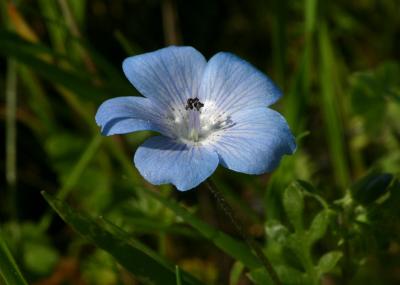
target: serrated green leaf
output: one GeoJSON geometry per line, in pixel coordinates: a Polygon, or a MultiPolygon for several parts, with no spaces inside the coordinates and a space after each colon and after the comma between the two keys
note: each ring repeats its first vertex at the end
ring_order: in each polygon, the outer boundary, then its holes
{"type": "Polygon", "coordinates": [[[308,241],[310,245],[314,244],[317,240],[321,239],[325,234],[327,230],[329,224],[330,218],[329,211],[327,210],[323,210],[316,215],[313,220],[308,231],[308,241]]]}
{"type": "MultiPolygon", "coordinates": [[[[72,209],[66,203],[54,198],[44,192],[43,195],[52,208],[60,215],[62,219],[72,227],[80,234],[97,246],[111,254],[116,260],[144,284],[176,285],[175,271],[173,267],[146,247],[139,242],[131,239],[127,240],[123,234],[113,234],[103,225],[99,222],[72,209]]],[[[182,284],[202,284],[188,273],[181,271],[182,280],[182,284]]]]}
{"type": "Polygon", "coordinates": [[[287,215],[289,220],[297,232],[303,230],[303,218],[304,200],[300,185],[296,182],[293,182],[285,191],[283,197],[283,204],[287,215]]]}
{"type": "Polygon", "coordinates": [[[331,251],[322,256],[319,261],[317,267],[319,271],[321,274],[331,272],[334,268],[343,255],[342,252],[338,251],[331,251]]]}

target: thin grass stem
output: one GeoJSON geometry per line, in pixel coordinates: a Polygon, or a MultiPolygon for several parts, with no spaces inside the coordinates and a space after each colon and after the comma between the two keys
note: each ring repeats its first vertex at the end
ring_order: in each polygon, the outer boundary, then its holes
{"type": "Polygon", "coordinates": [[[246,233],[242,224],[235,215],[232,209],[228,203],[227,203],[222,194],[212,182],[208,180],[205,183],[207,187],[212,194],[223,211],[237,231],[245,241],[248,245],[254,252],[261,262],[267,271],[275,285],[282,285],[277,273],[273,267],[271,263],[258,244],[246,233]]]}
{"type": "Polygon", "coordinates": [[[17,186],[17,151],[16,147],[17,139],[16,137],[17,133],[16,119],[17,103],[17,62],[13,59],[9,59],[7,68],[6,89],[6,180],[10,195],[10,211],[13,219],[17,220],[17,192],[16,194],[17,186]]]}

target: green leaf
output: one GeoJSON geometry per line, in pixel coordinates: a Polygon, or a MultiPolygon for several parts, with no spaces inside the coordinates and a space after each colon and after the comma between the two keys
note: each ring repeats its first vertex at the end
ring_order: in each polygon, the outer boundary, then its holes
{"type": "Polygon", "coordinates": [[[55,249],[50,246],[46,244],[42,244],[38,242],[29,242],[24,245],[24,254],[23,258],[26,269],[36,274],[43,276],[47,274],[50,274],[59,259],[59,254],[55,249]]]}
{"type": "Polygon", "coordinates": [[[238,284],[241,275],[242,275],[244,268],[244,267],[243,263],[239,262],[235,262],[232,267],[230,273],[229,283],[230,285],[234,285],[238,284]]]}
{"type": "Polygon", "coordinates": [[[274,285],[274,284],[270,277],[264,270],[258,269],[259,270],[254,270],[249,273],[248,274],[249,279],[255,284],[258,285],[274,285]]]}
{"type": "MultiPolygon", "coordinates": [[[[288,266],[275,266],[276,270],[279,277],[282,283],[286,285],[306,285],[310,284],[306,275],[298,270],[288,266]]],[[[269,276],[264,270],[258,269],[252,271],[248,274],[249,278],[257,285],[274,285],[275,283],[271,280],[269,276]]]]}
{"type": "Polygon", "coordinates": [[[342,252],[338,251],[331,251],[322,256],[319,261],[317,267],[321,274],[331,272],[334,268],[343,255],[342,252]]]}
{"type": "Polygon", "coordinates": [[[275,242],[279,244],[285,244],[286,241],[290,234],[289,230],[277,220],[271,220],[266,222],[265,228],[268,239],[275,242]]]}
{"type": "Polygon", "coordinates": [[[217,247],[237,260],[241,261],[247,268],[253,269],[261,267],[261,263],[259,261],[251,251],[247,245],[234,239],[228,235],[203,222],[174,201],[170,200],[151,190],[141,189],[143,193],[152,197],[159,201],[165,206],[174,212],[178,216],[188,223],[206,238],[213,242],[217,247]]]}
{"type": "MultiPolygon", "coordinates": [[[[60,215],[63,220],[71,226],[79,233],[100,248],[108,252],[123,266],[134,275],[139,280],[145,284],[158,284],[162,285],[171,284],[176,285],[175,271],[173,267],[154,253],[138,241],[131,239],[128,240],[123,233],[112,234],[106,226],[100,222],[82,214],[76,212],[65,203],[43,192],[43,195],[52,208],[60,215]]],[[[182,284],[202,284],[186,272],[181,272],[182,280],[182,284]]]]}
{"type": "Polygon", "coordinates": [[[400,72],[400,65],[396,62],[383,62],[376,68],[372,70],[366,70],[354,73],[350,78],[350,85],[351,106],[355,113],[363,118],[365,129],[371,136],[375,136],[381,133],[387,118],[388,113],[388,103],[392,101],[400,102],[400,80],[398,75],[400,72]]]}
{"type": "Polygon", "coordinates": [[[8,247],[3,238],[3,234],[0,229],[0,273],[7,285],[28,285],[21,273],[8,247]]]}
{"type": "Polygon", "coordinates": [[[285,191],[283,197],[283,204],[287,215],[291,223],[296,231],[303,231],[303,216],[304,202],[303,195],[301,191],[301,186],[297,182],[293,182],[285,191]]]}
{"type": "Polygon", "coordinates": [[[325,234],[327,230],[329,224],[330,218],[330,214],[328,210],[322,210],[321,212],[316,215],[312,222],[308,232],[308,241],[310,245],[314,244],[317,240],[321,239],[325,234]]]}
{"type": "Polygon", "coordinates": [[[372,203],[385,194],[388,190],[389,185],[390,185],[393,178],[392,174],[385,173],[381,174],[371,173],[366,176],[362,178],[352,185],[350,189],[353,199],[362,204],[367,205],[372,203]]]}

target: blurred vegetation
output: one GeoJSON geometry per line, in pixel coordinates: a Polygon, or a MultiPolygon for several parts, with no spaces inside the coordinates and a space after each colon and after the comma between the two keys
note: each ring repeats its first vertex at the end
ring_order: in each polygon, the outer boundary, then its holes
{"type": "Polygon", "coordinates": [[[251,0],[246,1],[114,0],[5,1],[1,4],[0,55],[0,102],[1,156],[0,223],[0,284],[186,284],[273,284],[260,264],[228,222],[205,187],[181,194],[170,186],[155,187],[145,182],[131,163],[134,150],[150,133],[143,132],[125,136],[101,137],[93,116],[99,104],[107,98],[137,94],[122,73],[121,62],[127,56],[157,49],[170,44],[192,45],[208,57],[221,50],[233,52],[247,60],[269,75],[284,91],[284,98],[274,107],[285,115],[298,140],[298,149],[295,155],[285,158],[275,172],[261,176],[248,176],[219,168],[213,179],[246,226],[246,231],[262,246],[284,284],[400,284],[400,16],[400,2],[396,0],[325,1],[251,0]]]}

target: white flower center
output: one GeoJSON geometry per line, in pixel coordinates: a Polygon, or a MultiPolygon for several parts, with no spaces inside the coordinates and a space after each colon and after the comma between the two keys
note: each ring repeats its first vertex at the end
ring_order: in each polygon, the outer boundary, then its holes
{"type": "Polygon", "coordinates": [[[179,140],[185,143],[197,144],[206,142],[206,139],[210,139],[212,137],[217,137],[219,132],[233,125],[229,115],[228,117],[225,112],[221,112],[214,102],[208,101],[203,103],[197,98],[189,98],[186,105],[178,109],[174,109],[168,118],[170,129],[173,135],[179,140]]]}

